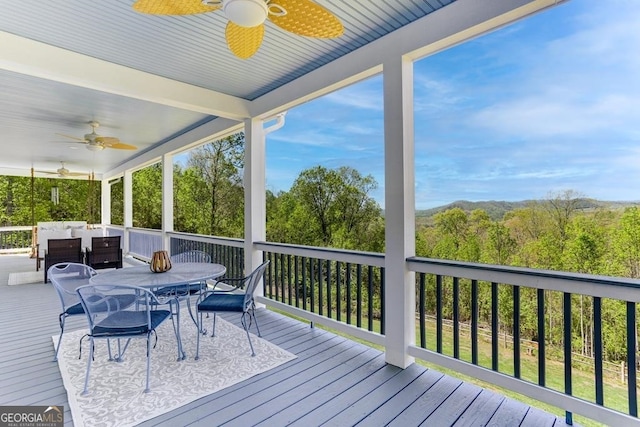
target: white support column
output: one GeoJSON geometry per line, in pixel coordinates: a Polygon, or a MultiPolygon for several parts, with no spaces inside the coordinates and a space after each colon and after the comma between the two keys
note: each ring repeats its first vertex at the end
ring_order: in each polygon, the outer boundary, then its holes
{"type": "Polygon", "coordinates": [[[415,343],[415,274],[407,269],[406,258],[415,254],[414,125],[413,100],[413,64],[408,58],[393,58],[383,64],[385,159],[385,235],[386,243],[385,266],[385,310],[386,362],[404,368],[413,363],[414,359],[407,354],[408,346],[415,343]]]}
{"type": "Polygon", "coordinates": [[[111,224],[111,186],[108,180],[101,180],[101,217],[100,221],[103,226],[106,225],[111,224]]]}
{"type": "MultiPolygon", "coordinates": [[[[248,119],[245,122],[245,162],[244,169],[245,225],[244,241],[245,265],[245,274],[249,273],[262,263],[262,252],[254,249],[254,241],[266,241],[266,198],[265,193],[266,189],[265,164],[265,137],[262,120],[248,119]]],[[[255,291],[257,296],[263,296],[262,286],[255,291]]]]}
{"type": "Polygon", "coordinates": [[[123,243],[123,249],[125,253],[129,253],[129,233],[128,229],[133,226],[133,211],[132,194],[133,188],[132,173],[131,169],[124,172],[123,181],[123,210],[124,208],[123,217],[124,234],[123,243]]]}
{"type": "Polygon", "coordinates": [[[174,220],[173,203],[174,199],[173,184],[173,156],[170,154],[164,154],[162,157],[162,225],[163,249],[169,251],[170,249],[170,240],[166,233],[174,230],[174,220]]]}

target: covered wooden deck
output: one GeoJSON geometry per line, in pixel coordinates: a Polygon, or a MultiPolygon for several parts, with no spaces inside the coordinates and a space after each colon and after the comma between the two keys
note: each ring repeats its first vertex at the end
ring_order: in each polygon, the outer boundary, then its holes
{"type": "MultiPolygon", "coordinates": [[[[398,425],[403,427],[420,425],[441,426],[559,426],[566,425],[563,419],[489,391],[415,364],[405,370],[385,364],[383,354],[377,350],[267,310],[259,310],[258,317],[264,338],[297,355],[297,359],[151,420],[142,425],[184,426],[188,425],[217,426],[243,426],[254,425],[275,426],[294,425],[305,426],[398,425]]],[[[52,361],[54,353],[51,336],[60,332],[57,321],[60,305],[51,285],[37,284],[7,286],[9,273],[28,270],[35,267],[34,261],[25,256],[1,255],[0,260],[0,322],[2,326],[0,362],[0,405],[63,405],[65,409],[65,425],[73,425],[67,397],[57,364],[52,361]]],[[[84,318],[70,318],[67,324],[68,330],[84,327],[84,318]]],[[[231,315],[226,319],[239,325],[239,316],[231,315]]]]}

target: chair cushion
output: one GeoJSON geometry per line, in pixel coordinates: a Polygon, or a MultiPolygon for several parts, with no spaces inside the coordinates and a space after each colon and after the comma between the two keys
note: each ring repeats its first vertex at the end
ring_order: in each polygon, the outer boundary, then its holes
{"type": "Polygon", "coordinates": [[[91,239],[94,237],[104,237],[104,231],[102,228],[92,229],[81,229],[72,229],[72,237],[81,237],[81,246],[84,251],[87,248],[91,248],[91,239]]]}
{"type": "Polygon", "coordinates": [[[224,312],[222,311],[241,312],[244,310],[244,304],[245,294],[222,294],[214,293],[206,297],[203,301],[198,304],[197,311],[209,311],[213,312],[215,311],[224,312]]]}
{"type": "Polygon", "coordinates": [[[163,287],[153,292],[158,297],[186,296],[188,294],[192,295],[200,292],[201,286],[198,282],[197,284],[187,284],[183,285],[163,287]]]}
{"type": "Polygon", "coordinates": [[[84,309],[81,303],[77,303],[77,304],[71,306],[66,309],[65,312],[68,315],[77,315],[85,313],[84,309]]]}
{"type": "Polygon", "coordinates": [[[48,248],[48,239],[62,239],[71,238],[72,234],[70,229],[62,229],[60,230],[44,230],[38,231],[37,241],[39,245],[39,251],[38,256],[44,259],[45,252],[48,248]]]}
{"type": "Polygon", "coordinates": [[[107,317],[94,327],[92,333],[93,337],[110,336],[129,336],[146,334],[151,330],[155,330],[161,323],[171,315],[170,311],[166,310],[153,310],[150,312],[151,322],[151,328],[148,327],[147,320],[147,311],[124,311],[115,313],[107,317]]]}

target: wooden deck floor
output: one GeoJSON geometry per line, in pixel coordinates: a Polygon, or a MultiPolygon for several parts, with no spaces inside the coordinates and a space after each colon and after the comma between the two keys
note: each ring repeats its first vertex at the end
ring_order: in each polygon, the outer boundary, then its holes
{"type": "MultiPolygon", "coordinates": [[[[381,426],[386,425],[407,427],[420,425],[439,426],[566,426],[563,419],[416,364],[404,370],[385,364],[383,355],[379,351],[267,310],[260,310],[258,316],[263,337],[297,355],[293,361],[146,422],[143,426],[247,426],[251,425],[270,426],[381,426]]],[[[73,426],[67,397],[57,365],[53,360],[51,336],[59,332],[58,322],[59,304],[52,286],[41,284],[7,286],[9,272],[27,271],[35,266],[35,261],[22,257],[0,255],[0,323],[2,327],[0,361],[0,405],[65,405],[65,425],[73,426]]],[[[68,321],[68,330],[84,327],[85,321],[80,317],[68,321]]],[[[239,316],[230,315],[226,319],[238,324],[239,316]]]]}

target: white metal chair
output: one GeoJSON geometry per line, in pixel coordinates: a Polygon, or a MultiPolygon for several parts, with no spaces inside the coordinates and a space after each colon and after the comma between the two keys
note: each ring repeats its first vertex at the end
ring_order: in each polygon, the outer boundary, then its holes
{"type": "Polygon", "coordinates": [[[61,330],[53,361],[57,361],[57,357],[64,332],[65,321],[68,316],[81,315],[85,313],[76,291],[78,287],[89,284],[89,279],[98,273],[92,268],[84,264],[76,263],[59,263],[49,267],[47,274],[59,297],[62,307],[62,311],[59,316],[59,322],[61,330]]]}
{"type": "MultiPolygon", "coordinates": [[[[191,307],[191,301],[190,297],[193,295],[200,294],[207,284],[198,282],[196,283],[190,283],[182,285],[163,287],[154,291],[154,295],[160,299],[175,298],[179,301],[186,300],[189,314],[193,322],[197,325],[197,320],[196,320],[191,307]]],[[[197,250],[190,250],[170,256],[170,260],[172,264],[177,263],[195,262],[200,263],[211,263],[212,261],[211,256],[205,252],[197,250]]]]}
{"type": "MultiPolygon", "coordinates": [[[[145,393],[150,391],[150,379],[151,335],[155,334],[157,329],[164,321],[172,316],[171,310],[161,310],[156,307],[160,303],[152,292],[147,289],[139,287],[122,285],[88,285],[77,288],[77,292],[88,319],[90,344],[90,351],[88,359],[84,387],[82,395],[88,394],[88,385],[91,367],[94,355],[94,341],[98,339],[106,339],[110,354],[111,352],[109,340],[116,340],[118,344],[117,360],[121,361],[132,338],[146,338],[147,349],[146,380],[145,393]],[[126,340],[123,346],[120,340],[126,340]]],[[[174,323],[174,330],[178,344],[178,350],[180,353],[180,343],[178,334],[174,323]]]]}
{"type": "MultiPolygon", "coordinates": [[[[202,293],[196,304],[198,324],[198,331],[203,331],[202,324],[202,313],[213,313],[213,323],[211,337],[215,336],[216,312],[238,312],[242,313],[241,321],[247,335],[251,351],[251,355],[255,357],[255,352],[251,340],[249,330],[252,322],[255,322],[256,328],[259,336],[261,336],[254,310],[255,311],[254,293],[263,276],[270,261],[267,260],[246,277],[242,278],[227,278],[223,279],[224,283],[230,285],[232,289],[224,290],[208,290],[202,293]],[[235,293],[239,289],[244,290],[244,293],[235,293]]],[[[196,360],[199,359],[199,353],[200,335],[198,332],[197,339],[196,360]]]]}

